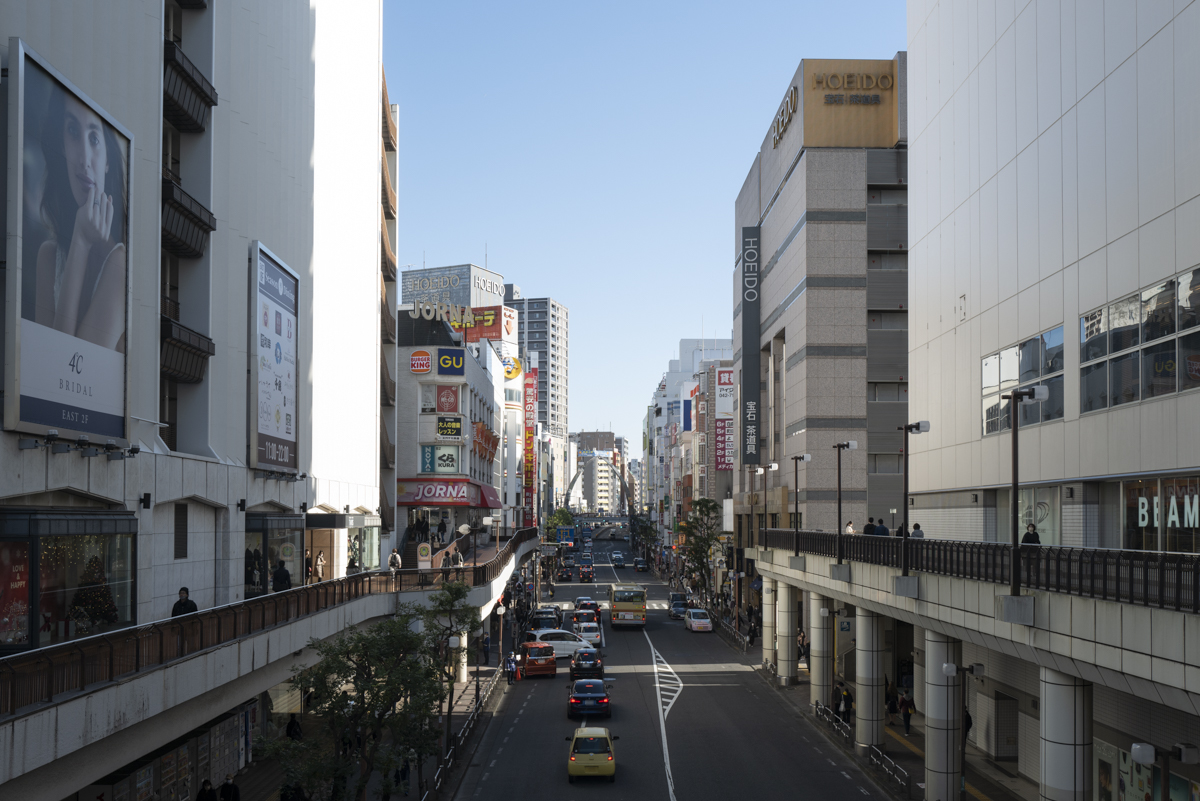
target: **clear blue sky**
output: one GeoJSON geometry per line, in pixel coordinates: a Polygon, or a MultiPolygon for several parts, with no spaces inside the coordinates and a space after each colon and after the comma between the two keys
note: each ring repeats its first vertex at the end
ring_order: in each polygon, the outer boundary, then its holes
{"type": "Polygon", "coordinates": [[[391,101],[400,105],[398,263],[434,266],[470,262],[487,265],[521,287],[526,297],[550,295],[570,308],[570,429],[611,430],[630,439],[640,457],[640,427],[647,403],[681,338],[732,336],[733,201],[801,58],[890,58],[906,44],[904,2],[567,2],[424,2],[389,0],[384,9],[384,59],[391,101]]]}

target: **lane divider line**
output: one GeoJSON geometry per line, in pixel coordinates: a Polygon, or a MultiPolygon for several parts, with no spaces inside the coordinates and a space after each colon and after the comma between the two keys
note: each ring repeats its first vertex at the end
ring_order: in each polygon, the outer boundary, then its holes
{"type": "Polygon", "coordinates": [[[665,725],[666,717],[664,707],[659,665],[660,659],[663,666],[667,665],[655,648],[644,628],[643,633],[651,650],[655,671],[654,670],[655,686],[660,725],[661,740],[669,801],[676,801],[665,725]]]}

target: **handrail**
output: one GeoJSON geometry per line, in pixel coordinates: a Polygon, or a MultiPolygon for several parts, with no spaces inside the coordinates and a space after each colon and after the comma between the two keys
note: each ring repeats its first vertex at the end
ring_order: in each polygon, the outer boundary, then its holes
{"type": "Polygon", "coordinates": [[[841,720],[831,708],[823,705],[819,702],[814,702],[814,715],[819,719],[824,721],[833,731],[841,736],[848,741],[853,741],[853,733],[848,724],[841,720]]]}
{"type": "Polygon", "coordinates": [[[464,582],[473,587],[485,586],[496,578],[521,545],[537,537],[537,528],[521,529],[493,559],[484,565],[425,570],[411,569],[364,572],[253,598],[219,607],[0,658],[0,719],[33,711],[33,705],[52,702],[57,695],[89,689],[144,670],[160,667],[190,654],[247,637],[269,628],[371,595],[434,589],[450,581],[464,582]]]}
{"type": "Polygon", "coordinates": [[[877,745],[872,745],[868,753],[871,764],[880,770],[891,779],[897,783],[899,787],[907,793],[910,789],[911,783],[909,774],[893,760],[884,753],[877,745]]]}
{"type": "MultiPolygon", "coordinates": [[[[1200,554],[1058,546],[1020,545],[1019,566],[1021,585],[1030,589],[1102,599],[1200,614],[1200,554]]],[[[1008,543],[930,539],[910,539],[842,534],[845,559],[900,569],[902,548],[907,548],[910,570],[1009,585],[1013,560],[1013,546],[1008,543]]],[[[798,545],[801,553],[835,558],[838,534],[828,532],[769,529],[761,533],[760,546],[791,552],[798,545]]]]}
{"type": "Polygon", "coordinates": [[[450,738],[450,743],[431,781],[430,785],[421,796],[421,801],[426,801],[442,787],[458,759],[458,750],[470,735],[478,721],[481,711],[489,701],[493,690],[497,686],[501,673],[498,668],[487,681],[485,689],[481,693],[480,698],[476,701],[459,731],[450,738]]]}

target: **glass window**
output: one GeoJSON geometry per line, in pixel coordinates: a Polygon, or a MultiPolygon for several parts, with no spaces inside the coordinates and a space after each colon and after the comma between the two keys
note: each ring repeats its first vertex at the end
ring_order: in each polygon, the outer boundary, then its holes
{"type": "Polygon", "coordinates": [[[1200,333],[1195,333],[1178,338],[1179,350],[1178,356],[1179,362],[1179,390],[1185,390],[1200,387],[1200,333]]]}
{"type": "Polygon", "coordinates": [[[1127,549],[1140,550],[1157,550],[1157,533],[1159,524],[1158,480],[1151,480],[1124,481],[1125,495],[1125,526],[1123,547],[1127,549]]]}
{"type": "MultiPolygon", "coordinates": [[[[1041,419],[1041,402],[1020,402],[1018,405],[1019,419],[1019,425],[1023,428],[1029,425],[1039,423],[1041,419]]],[[[1030,388],[1035,385],[1029,385],[1030,388]]]]}
{"type": "Polygon", "coordinates": [[[999,415],[1000,431],[1010,430],[1012,421],[1010,410],[1012,401],[1000,396],[999,403],[999,415]]]}
{"type": "Polygon", "coordinates": [[[1049,389],[1049,399],[1041,403],[1042,422],[1061,419],[1064,415],[1064,377],[1060,375],[1041,382],[1049,389]]]}
{"type": "Polygon", "coordinates": [[[1019,528],[1023,535],[1028,524],[1033,523],[1036,527],[1041,545],[1061,545],[1061,507],[1059,487],[1040,487],[1042,488],[1021,489],[1018,494],[1019,528]]]}
{"type": "Polygon", "coordinates": [[[999,429],[999,400],[998,396],[991,396],[983,400],[982,416],[983,424],[983,435],[998,433],[999,429]]]}
{"type": "Polygon", "coordinates": [[[1064,368],[1063,356],[1064,340],[1064,330],[1061,326],[1041,335],[1042,345],[1042,356],[1041,375],[1045,375],[1060,371],[1064,368]]]}
{"type": "Polygon", "coordinates": [[[1134,296],[1110,305],[1109,310],[1110,340],[1110,352],[1115,353],[1139,344],[1140,318],[1140,303],[1138,297],[1134,296]]]}
{"type": "Polygon", "coordinates": [[[30,546],[28,542],[0,542],[0,647],[23,646],[29,644],[30,589],[31,585],[30,566],[30,546]]]}
{"type": "Polygon", "coordinates": [[[1114,407],[1122,404],[1139,400],[1140,377],[1139,372],[1139,355],[1136,351],[1110,360],[1109,378],[1110,390],[1110,405],[1114,407]]]}
{"type": "Polygon", "coordinates": [[[1141,296],[1142,342],[1148,342],[1175,333],[1175,281],[1171,280],[1143,291],[1141,296]]]}
{"type": "Polygon", "coordinates": [[[1081,362],[1086,362],[1107,355],[1108,351],[1107,346],[1107,311],[1104,307],[1080,317],[1081,362]]]}
{"type": "Polygon", "coordinates": [[[39,539],[40,616],[39,647],[94,635],[131,625],[133,621],[133,586],[132,534],[118,535],[86,535],[43,537],[39,539]]]}
{"type": "Polygon", "coordinates": [[[1166,550],[1176,552],[1195,553],[1200,552],[1200,476],[1175,479],[1163,479],[1164,505],[1166,516],[1166,533],[1167,537],[1166,550]]]}
{"type": "Polygon", "coordinates": [[[995,393],[999,387],[999,378],[1000,374],[999,369],[999,353],[982,359],[982,390],[984,394],[995,393]]]}
{"type": "Polygon", "coordinates": [[[1042,342],[1041,337],[1036,337],[1019,344],[1019,381],[1024,382],[1035,380],[1039,377],[1042,358],[1042,342]]]}
{"type": "Polygon", "coordinates": [[[1019,366],[1019,360],[1018,347],[1015,345],[1000,352],[1000,387],[1002,391],[1014,388],[1018,384],[1019,366]]]}
{"type": "Polygon", "coordinates": [[[1200,267],[1180,278],[1178,282],[1178,295],[1179,301],[1178,326],[1181,331],[1200,325],[1200,267]]]}
{"type": "Polygon", "coordinates": [[[1174,393],[1176,389],[1177,362],[1176,357],[1176,340],[1171,340],[1142,350],[1142,398],[1157,397],[1174,393]]]}
{"type": "Polygon", "coordinates": [[[1081,368],[1080,391],[1080,413],[1086,413],[1107,408],[1108,402],[1107,362],[1102,362],[1081,368]]]}

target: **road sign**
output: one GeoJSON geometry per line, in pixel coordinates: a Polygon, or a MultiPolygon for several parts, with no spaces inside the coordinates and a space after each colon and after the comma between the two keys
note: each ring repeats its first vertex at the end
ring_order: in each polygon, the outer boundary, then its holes
{"type": "Polygon", "coordinates": [[[557,529],[557,538],[558,542],[564,544],[568,547],[573,547],[575,536],[575,527],[559,526],[557,529]]]}

